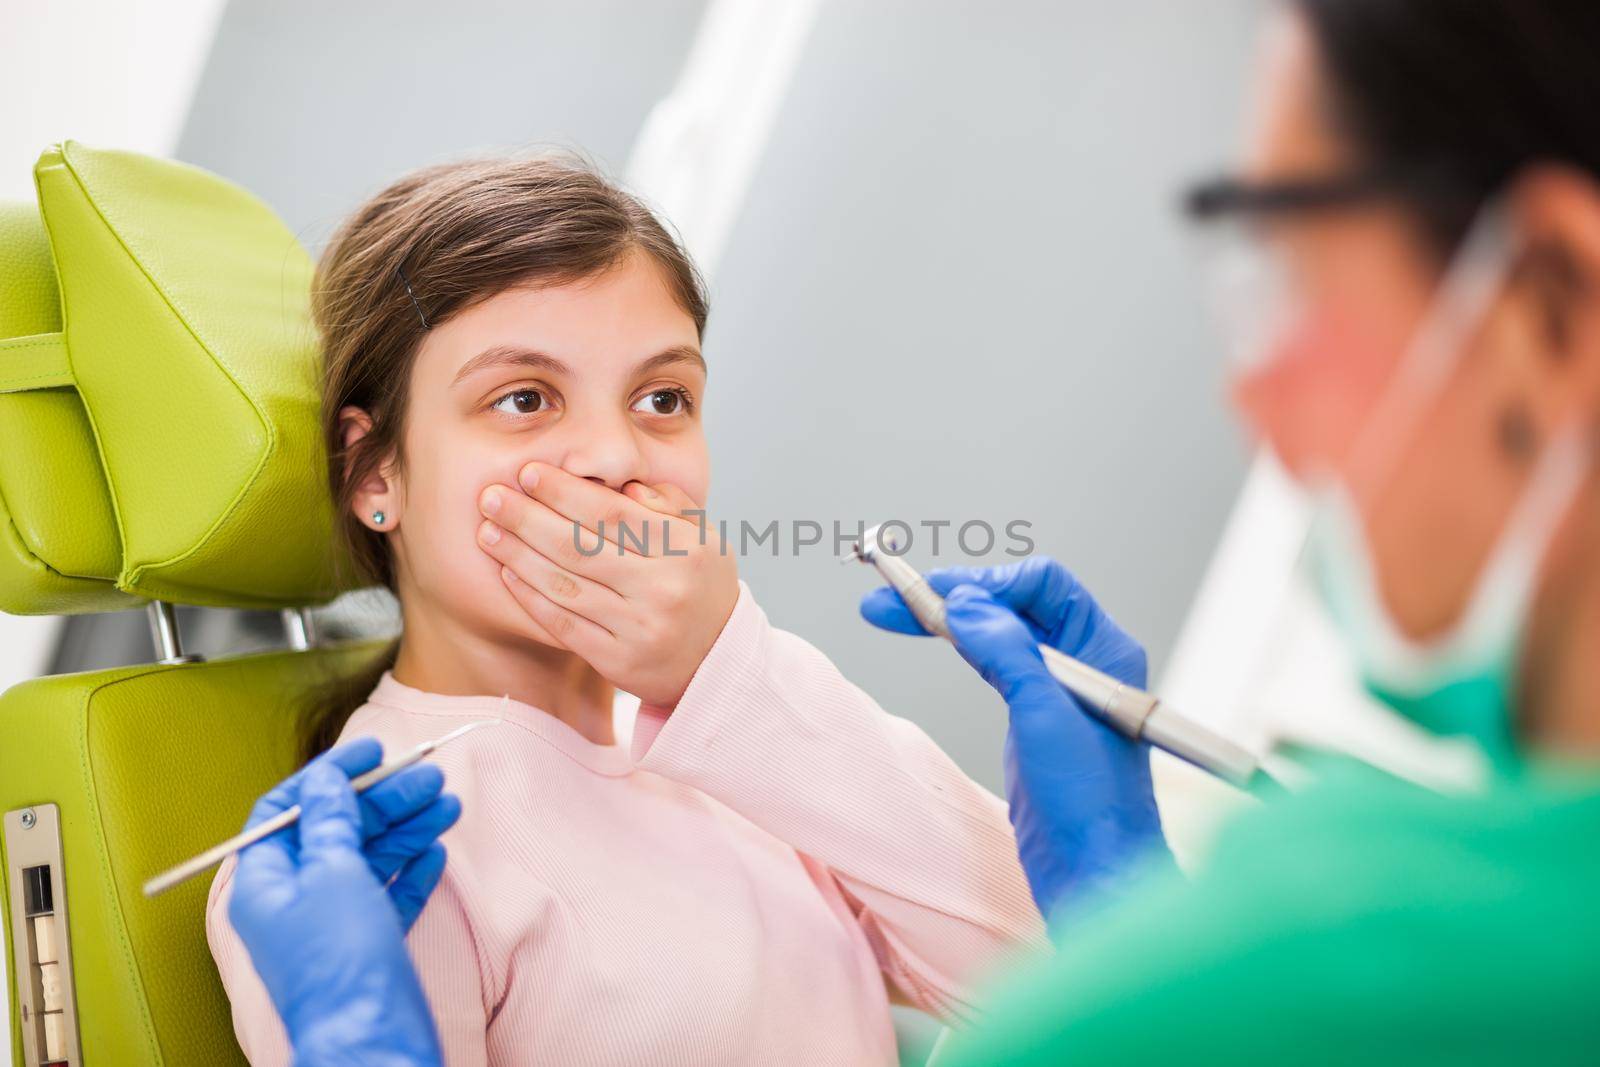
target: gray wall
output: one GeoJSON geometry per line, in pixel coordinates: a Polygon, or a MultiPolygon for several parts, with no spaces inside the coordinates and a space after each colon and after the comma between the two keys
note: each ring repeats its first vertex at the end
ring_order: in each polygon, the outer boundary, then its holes
{"type": "MultiPolygon", "coordinates": [[[[1040,549],[1069,562],[1150,648],[1157,668],[1168,650],[1243,472],[1243,449],[1226,422],[1216,347],[1173,201],[1181,181],[1227,161],[1256,5],[1245,0],[1026,3],[958,0],[834,0],[824,6],[718,275],[708,347],[715,512],[749,520],[1028,519],[1040,549]]],[[[228,9],[178,154],[257,190],[314,247],[359,197],[403,169],[466,151],[541,142],[578,144],[619,172],[649,105],[672,84],[703,4],[689,0],[573,3],[235,1],[228,9]]],[[[996,784],[1001,717],[992,696],[947,650],[869,631],[853,607],[872,576],[811,549],[800,556],[747,558],[742,570],[775,621],[812,639],[890,709],[921,721],[974,775],[996,784]]]]}
{"type": "Polygon", "coordinates": [[[178,147],[178,156],[241,182],[266,200],[314,247],[359,200],[405,170],[474,152],[537,145],[579,148],[618,174],[650,106],[673,85],[695,31],[706,0],[450,0],[235,0],[229,3],[178,147]]]}
{"type": "MultiPolygon", "coordinates": [[[[1243,473],[1244,452],[1222,405],[1221,364],[1174,196],[1185,180],[1226,164],[1252,40],[1252,4],[1166,0],[995,3],[839,0],[826,6],[718,277],[708,343],[716,509],[756,517],[867,519],[1031,520],[1038,547],[1071,565],[1162,665],[1243,473]]],[[[852,609],[872,573],[807,557],[749,559],[743,571],[776,622],[810,638],[887,707],[920,720],[977,778],[998,783],[1001,719],[994,695],[947,650],[868,630],[852,609]]],[[[907,557],[922,567],[933,563],[923,543],[907,557]]]]}

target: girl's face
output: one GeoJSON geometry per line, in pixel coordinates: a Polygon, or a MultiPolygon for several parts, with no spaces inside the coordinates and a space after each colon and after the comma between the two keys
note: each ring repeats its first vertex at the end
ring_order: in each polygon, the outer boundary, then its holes
{"type": "Polygon", "coordinates": [[[372,511],[384,510],[408,629],[420,603],[485,636],[525,631],[524,613],[499,578],[499,564],[478,547],[479,493],[492,482],[515,486],[521,466],[536,459],[619,491],[630,481],[674,484],[703,507],[709,484],[708,457],[700,413],[706,378],[695,322],[675,298],[660,268],[647,254],[635,253],[604,274],[566,284],[507,290],[428,331],[412,366],[404,439],[404,467],[385,479],[383,491],[357,497],[358,516],[370,525],[372,511]]]}

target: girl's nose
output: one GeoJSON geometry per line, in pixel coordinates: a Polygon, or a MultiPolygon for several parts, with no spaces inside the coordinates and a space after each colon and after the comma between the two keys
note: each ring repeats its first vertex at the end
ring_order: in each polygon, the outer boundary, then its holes
{"type": "Polygon", "coordinates": [[[626,419],[590,419],[578,426],[573,419],[565,426],[567,445],[562,456],[554,462],[569,473],[598,482],[618,491],[630,480],[646,480],[645,462],[633,428],[626,419]]]}

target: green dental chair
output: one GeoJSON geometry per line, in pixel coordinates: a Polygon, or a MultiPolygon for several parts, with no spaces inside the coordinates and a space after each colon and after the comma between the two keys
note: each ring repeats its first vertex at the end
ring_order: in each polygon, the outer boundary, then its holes
{"type": "Polygon", "coordinates": [[[203,933],[208,876],[149,900],[140,893],[144,880],[238,830],[256,796],[295,767],[295,719],[310,688],[361,669],[379,649],[372,641],[317,648],[305,610],[342,592],[318,421],[318,356],[309,316],[310,264],[305,252],[265,205],[227,182],[189,166],[69,143],[46,151],[35,168],[38,204],[0,206],[0,609],[13,614],[74,614],[146,608],[156,648],[149,665],[37,678],[0,695],[0,881],[13,1063],[131,1067],[243,1063],[203,933]],[[183,654],[172,605],[283,610],[289,649],[204,662],[183,654]]]}

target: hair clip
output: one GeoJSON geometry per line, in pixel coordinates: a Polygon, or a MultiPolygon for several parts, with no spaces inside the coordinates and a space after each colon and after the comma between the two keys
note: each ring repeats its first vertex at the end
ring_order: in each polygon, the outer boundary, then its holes
{"type": "Polygon", "coordinates": [[[416,312],[424,330],[430,329],[430,325],[417,300],[410,284],[401,266],[396,266],[396,273],[404,288],[416,312]]]}

